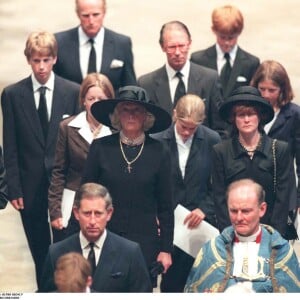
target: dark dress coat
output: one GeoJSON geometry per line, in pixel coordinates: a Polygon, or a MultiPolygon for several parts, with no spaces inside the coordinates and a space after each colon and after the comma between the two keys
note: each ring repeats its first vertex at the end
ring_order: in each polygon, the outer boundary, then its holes
{"type": "MultiPolygon", "coordinates": [[[[99,72],[106,75],[110,80],[115,90],[122,86],[131,85],[136,85],[136,78],[133,63],[132,43],[130,38],[126,36],[105,28],[104,35],[101,69],[99,65],[99,72]],[[123,66],[113,65],[112,62],[116,60],[123,62],[123,66]]],[[[78,27],[69,30],[57,33],[55,35],[58,45],[58,52],[57,61],[53,69],[55,73],[65,78],[78,83],[81,83],[83,79],[80,66],[78,27]]]]}
{"type": "Polygon", "coordinates": [[[54,159],[56,142],[59,124],[63,117],[67,115],[73,115],[78,113],[78,107],[79,85],[55,75],[51,116],[49,123],[48,135],[45,141],[34,99],[32,80],[30,76],[18,82],[5,88],[2,93],[1,100],[3,115],[3,123],[4,161],[7,174],[8,193],[9,201],[23,196],[24,204],[24,209],[20,211],[24,228],[31,252],[35,263],[38,281],[43,261],[47,252],[50,241],[50,236],[48,220],[48,190],[54,159]]]}
{"type": "MultiPolygon", "coordinates": [[[[300,108],[297,104],[293,103],[289,103],[282,107],[279,113],[277,118],[270,129],[268,135],[272,138],[274,138],[288,142],[293,158],[295,158],[296,166],[296,172],[298,180],[297,196],[291,197],[290,210],[300,207],[300,108]]],[[[291,172],[295,172],[293,167],[291,172]]]]}
{"type": "Polygon", "coordinates": [[[141,155],[132,165],[131,174],[127,170],[127,165],[121,153],[119,141],[120,140],[119,133],[96,140],[95,139],[91,145],[82,179],[82,183],[91,182],[99,183],[105,186],[109,191],[113,199],[114,213],[107,227],[113,232],[127,238],[140,244],[148,266],[156,259],[159,252],[171,252],[172,248],[173,239],[174,217],[172,205],[171,178],[171,164],[169,151],[158,141],[146,135],[144,148],[141,155]],[[158,233],[158,221],[159,222],[160,236],[158,233]]]}
{"type": "MultiPolygon", "coordinates": [[[[198,95],[205,103],[205,112],[206,118],[203,124],[214,130],[218,131],[222,135],[227,134],[223,131],[229,126],[219,117],[219,107],[222,101],[222,91],[217,72],[208,68],[192,63],[190,65],[190,72],[188,78],[188,82],[187,93],[198,95]]],[[[138,85],[146,90],[151,101],[164,109],[172,115],[173,111],[173,104],[171,96],[168,77],[166,67],[162,67],[138,78],[138,85]]]]}
{"type": "MultiPolygon", "coordinates": [[[[223,88],[223,93],[225,101],[232,92],[232,91],[241,86],[249,85],[252,78],[254,74],[260,63],[259,58],[253,55],[238,47],[235,60],[233,64],[231,73],[226,88],[223,88]]],[[[218,70],[217,65],[217,56],[216,45],[209,47],[209,48],[192,53],[191,57],[191,61],[197,64],[216,70],[218,70]]]]}
{"type": "Polygon", "coordinates": [[[267,210],[265,215],[262,217],[261,222],[272,226],[276,229],[283,235],[286,229],[287,219],[289,207],[288,203],[289,195],[290,168],[292,163],[289,146],[286,142],[280,141],[276,141],[276,178],[276,196],[274,193],[274,166],[272,146],[272,139],[266,135],[262,135],[262,140],[261,145],[257,150],[251,160],[246,152],[239,143],[237,137],[222,142],[213,147],[213,167],[212,172],[213,194],[216,208],[217,218],[219,229],[221,231],[230,224],[226,201],[226,190],[229,184],[239,179],[250,178],[262,185],[266,193],[267,210]]]}
{"type": "MultiPolygon", "coordinates": [[[[110,293],[129,292],[151,292],[152,288],[147,268],[139,245],[133,242],[107,231],[107,235],[102,248],[101,253],[93,278],[93,282],[91,288],[94,292],[110,293]]],[[[79,234],[75,234],[62,241],[55,243],[50,246],[44,266],[41,287],[38,292],[52,292],[56,290],[54,282],[54,273],[57,259],[64,254],[71,252],[77,252],[82,254],[82,251],[79,238],[79,234]]]]}
{"type": "MultiPolygon", "coordinates": [[[[184,178],[183,179],[179,164],[179,156],[175,133],[174,124],[170,128],[163,132],[152,136],[158,139],[167,145],[171,153],[172,177],[173,203],[174,210],[178,204],[180,204],[191,211],[197,208],[201,209],[206,215],[205,220],[216,226],[215,208],[212,196],[211,176],[212,162],[212,146],[221,141],[219,134],[203,125],[199,125],[194,135],[190,151],[186,165],[184,178]]],[[[167,273],[162,275],[161,285],[160,287],[162,292],[183,292],[186,281],[194,260],[194,258],[175,246],[172,255],[172,264],[167,273]]]]}

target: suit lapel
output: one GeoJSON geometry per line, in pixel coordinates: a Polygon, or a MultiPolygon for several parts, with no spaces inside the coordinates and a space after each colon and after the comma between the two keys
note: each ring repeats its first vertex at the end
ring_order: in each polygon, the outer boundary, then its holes
{"type": "Polygon", "coordinates": [[[211,68],[215,70],[217,70],[217,56],[216,47],[215,45],[213,46],[208,49],[207,50],[206,54],[207,58],[207,67],[211,68]]]}
{"type": "Polygon", "coordinates": [[[168,79],[167,73],[164,65],[159,71],[158,70],[157,76],[155,79],[156,93],[157,99],[161,102],[161,106],[166,110],[172,112],[173,108],[173,105],[170,93],[170,89],[168,79]]]}
{"type": "Polygon", "coordinates": [[[288,111],[281,111],[278,115],[270,130],[268,135],[270,135],[270,136],[280,128],[284,126],[286,122],[286,120],[290,117],[290,113],[289,115],[288,111]]]}
{"type": "Polygon", "coordinates": [[[110,65],[112,61],[114,58],[114,46],[112,38],[110,34],[109,30],[105,29],[104,36],[103,46],[102,57],[102,62],[100,67],[101,73],[109,74],[110,69],[110,65]]]}
{"type": "Polygon", "coordinates": [[[34,98],[32,82],[31,77],[28,77],[21,91],[21,95],[23,99],[24,100],[20,101],[20,105],[23,111],[24,111],[24,115],[28,122],[32,130],[36,136],[39,142],[44,146],[45,144],[44,137],[37,111],[34,98]]]}
{"type": "Polygon", "coordinates": [[[105,283],[105,282],[109,276],[113,274],[114,266],[115,266],[116,258],[119,254],[118,255],[117,250],[114,243],[113,242],[113,237],[109,231],[107,231],[107,235],[105,240],[103,246],[97,267],[94,276],[94,280],[95,284],[99,289],[99,283],[101,286],[106,284],[105,283]]]}
{"type": "Polygon", "coordinates": [[[57,77],[56,75],[55,77],[53,95],[52,104],[51,117],[50,117],[48,134],[47,139],[47,145],[51,145],[52,143],[56,143],[56,141],[58,126],[62,118],[62,116],[64,112],[64,100],[65,94],[64,89],[61,83],[57,77]]]}

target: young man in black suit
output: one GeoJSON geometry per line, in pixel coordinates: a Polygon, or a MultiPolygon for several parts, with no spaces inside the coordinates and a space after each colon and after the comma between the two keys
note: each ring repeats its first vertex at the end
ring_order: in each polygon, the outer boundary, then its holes
{"type": "Polygon", "coordinates": [[[178,99],[186,93],[195,94],[202,98],[205,103],[205,109],[206,119],[204,122],[205,125],[217,131],[222,135],[225,135],[224,129],[227,125],[219,118],[218,108],[222,101],[222,95],[221,86],[219,81],[217,72],[208,68],[196,64],[189,61],[188,56],[192,41],[190,33],[186,25],[179,21],[172,21],[163,25],[160,32],[160,36],[159,40],[162,51],[166,54],[167,61],[165,65],[160,68],[138,78],[138,84],[146,90],[151,100],[161,107],[168,111],[171,115],[178,99]]]}
{"type": "Polygon", "coordinates": [[[216,37],[216,44],[206,49],[192,53],[191,57],[191,61],[195,63],[218,71],[222,85],[224,98],[225,101],[231,94],[234,89],[244,85],[249,85],[254,74],[260,63],[259,58],[245,51],[238,46],[238,38],[242,32],[244,25],[243,16],[239,9],[231,5],[226,5],[215,9],[214,8],[212,15],[212,30],[216,37]]]}
{"type": "Polygon", "coordinates": [[[106,229],[106,225],[110,220],[113,213],[113,208],[112,199],[108,191],[104,186],[94,183],[86,183],[81,186],[76,195],[73,209],[80,226],[80,232],[50,246],[44,268],[42,282],[40,292],[50,292],[56,290],[54,282],[54,269],[58,258],[67,253],[72,252],[77,252],[82,254],[90,263],[92,267],[92,284],[91,289],[96,292],[108,292],[112,293],[129,292],[152,292],[152,286],[148,270],[139,244],[128,240],[111,232],[106,229]]]}
{"type": "Polygon", "coordinates": [[[37,284],[39,285],[42,268],[50,242],[50,228],[48,222],[48,190],[52,169],[59,123],[64,117],[78,113],[78,106],[79,85],[54,75],[52,69],[57,57],[57,45],[54,35],[47,32],[33,32],[28,37],[24,53],[32,70],[32,75],[3,89],[1,97],[3,116],[3,138],[4,162],[7,173],[8,197],[11,203],[16,210],[20,211],[23,225],[29,246],[35,265],[37,284]]]}
{"type": "Polygon", "coordinates": [[[80,84],[87,74],[93,72],[99,72],[106,75],[112,83],[116,91],[122,86],[131,85],[136,85],[136,78],[133,63],[132,43],[129,37],[115,32],[103,27],[103,23],[106,12],[106,0],[76,0],[76,12],[81,24],[77,27],[61,32],[55,34],[59,47],[57,63],[54,67],[54,72],[59,75],[80,84]]]}

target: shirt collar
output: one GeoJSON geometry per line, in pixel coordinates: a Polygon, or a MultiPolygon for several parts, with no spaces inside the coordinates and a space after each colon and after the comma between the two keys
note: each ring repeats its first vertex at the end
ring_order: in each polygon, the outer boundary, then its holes
{"type": "MultiPolygon", "coordinates": [[[[166,66],[166,70],[169,81],[171,81],[175,76],[178,71],[174,70],[169,64],[167,61],[166,66]]],[[[190,62],[188,59],[186,63],[181,70],[179,70],[182,74],[184,78],[188,78],[189,73],[190,69],[190,62]]]]}
{"type": "Polygon", "coordinates": [[[174,125],[174,131],[177,144],[179,144],[185,147],[190,149],[193,141],[194,134],[189,137],[186,141],[187,142],[183,142],[183,141],[181,137],[178,133],[177,130],[176,125],[174,125]]]}
{"type": "MultiPolygon", "coordinates": [[[[237,52],[238,48],[237,44],[236,44],[229,53],[230,57],[230,61],[233,62],[235,59],[237,52]]],[[[216,44],[217,59],[220,60],[224,59],[224,54],[226,54],[222,51],[220,46],[218,45],[220,44],[216,44]]]]}
{"type": "Polygon", "coordinates": [[[235,232],[234,241],[235,243],[242,242],[254,242],[259,243],[261,242],[262,234],[262,230],[260,225],[258,231],[254,234],[250,236],[244,237],[246,236],[241,236],[235,232]]]}
{"type": "MultiPolygon", "coordinates": [[[[89,43],[88,42],[90,38],[86,35],[81,26],[78,27],[79,41],[79,45],[81,46],[87,43],[89,43]]],[[[104,27],[101,27],[100,31],[97,34],[93,39],[94,39],[94,43],[97,45],[100,45],[102,42],[104,38],[104,34],[105,30],[104,27]]]]}
{"type": "MultiPolygon", "coordinates": [[[[94,244],[97,248],[102,249],[103,245],[107,235],[107,233],[106,229],[105,229],[101,236],[100,235],[99,239],[94,242],[94,244]]],[[[82,250],[88,247],[89,247],[89,243],[90,243],[82,233],[82,231],[80,231],[79,235],[80,245],[81,243],[81,248],[82,250]]]]}
{"type": "Polygon", "coordinates": [[[45,86],[48,89],[53,91],[54,89],[54,81],[55,77],[53,72],[52,70],[49,78],[48,81],[44,84],[39,83],[32,72],[31,77],[33,85],[33,91],[36,92],[41,86],[45,86]]]}

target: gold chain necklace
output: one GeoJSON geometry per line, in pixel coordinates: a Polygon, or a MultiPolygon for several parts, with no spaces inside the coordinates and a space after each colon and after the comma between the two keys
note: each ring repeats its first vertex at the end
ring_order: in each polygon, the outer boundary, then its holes
{"type": "Polygon", "coordinates": [[[142,153],[144,146],[145,141],[143,141],[141,148],[139,152],[135,158],[133,160],[129,161],[126,156],[124,152],[124,151],[121,139],[119,139],[120,147],[122,155],[127,164],[127,167],[128,173],[131,173],[131,169],[132,169],[131,165],[139,158],[142,153]]]}

